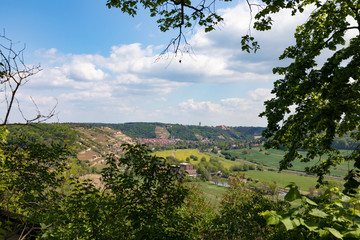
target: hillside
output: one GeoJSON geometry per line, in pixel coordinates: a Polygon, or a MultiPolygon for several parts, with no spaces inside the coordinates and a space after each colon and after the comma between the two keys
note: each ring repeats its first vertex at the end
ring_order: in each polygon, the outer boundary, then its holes
{"type": "Polygon", "coordinates": [[[80,160],[85,161],[92,167],[101,167],[104,163],[105,158],[109,153],[113,153],[118,156],[121,152],[120,148],[121,144],[128,143],[133,143],[132,139],[120,131],[112,129],[108,127],[93,127],[89,128],[79,127],[72,128],[77,132],[78,136],[78,143],[83,150],[77,153],[77,158],[80,160]]]}
{"type": "MultiPolygon", "coordinates": [[[[224,125],[213,127],[206,126],[184,125],[178,124],[156,123],[144,123],[142,122],[138,123],[133,122],[133,123],[112,124],[100,123],[92,123],[88,125],[93,126],[106,126],[121,131],[125,134],[133,138],[161,138],[163,135],[156,133],[156,129],[162,129],[163,132],[168,132],[170,138],[186,140],[191,140],[195,141],[204,139],[208,139],[214,141],[241,140],[250,140],[254,139],[254,136],[261,136],[262,132],[265,128],[261,127],[229,127],[224,125]]],[[[166,133],[164,138],[168,138],[166,133]]]]}
{"type": "Polygon", "coordinates": [[[133,143],[133,139],[121,132],[121,131],[112,129],[108,127],[95,127],[73,124],[33,124],[35,125],[12,126],[8,127],[9,132],[8,143],[12,144],[17,142],[20,137],[28,139],[35,142],[41,142],[51,144],[69,144],[72,148],[72,153],[78,159],[83,162],[82,165],[86,165],[90,167],[102,168],[106,157],[109,153],[113,153],[117,155],[121,154],[120,145],[124,143],[133,143]]]}

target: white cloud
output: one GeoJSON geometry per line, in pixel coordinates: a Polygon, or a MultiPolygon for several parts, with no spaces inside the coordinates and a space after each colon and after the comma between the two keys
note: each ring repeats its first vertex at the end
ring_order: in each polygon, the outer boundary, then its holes
{"type": "Polygon", "coordinates": [[[271,94],[271,89],[261,88],[257,88],[257,89],[250,91],[249,90],[249,94],[254,101],[260,101],[262,102],[268,100],[273,97],[274,97],[274,94],[271,94]]]}
{"type": "Polygon", "coordinates": [[[186,101],[182,102],[178,105],[181,110],[181,114],[176,114],[179,116],[184,116],[189,117],[190,115],[192,119],[198,119],[206,124],[206,121],[211,121],[213,125],[224,124],[235,126],[243,125],[252,126],[264,126],[267,120],[257,117],[264,109],[263,102],[271,97],[270,93],[270,89],[259,88],[248,92],[249,98],[246,95],[242,98],[225,98],[218,101],[202,101],[198,102],[193,99],[189,99],[186,101]]]}
{"type": "Polygon", "coordinates": [[[105,92],[93,92],[83,91],[79,91],[75,93],[68,93],[62,94],[61,93],[60,98],[68,101],[76,100],[87,101],[93,101],[104,100],[111,96],[111,93],[105,92]]]}
{"type": "Polygon", "coordinates": [[[85,62],[79,59],[74,61],[70,64],[68,66],[64,66],[65,70],[70,78],[78,80],[93,81],[103,80],[105,76],[105,74],[101,69],[97,69],[95,65],[96,64],[94,64],[90,62],[85,62]]]}
{"type": "Polygon", "coordinates": [[[227,109],[227,111],[245,111],[249,110],[253,108],[253,103],[251,100],[242,98],[229,98],[225,99],[221,99],[220,101],[223,107],[227,109]]]}
{"type": "Polygon", "coordinates": [[[212,103],[209,101],[195,102],[194,99],[190,99],[185,102],[179,103],[179,106],[182,111],[187,111],[206,112],[220,112],[221,110],[220,106],[221,105],[212,103]]]}

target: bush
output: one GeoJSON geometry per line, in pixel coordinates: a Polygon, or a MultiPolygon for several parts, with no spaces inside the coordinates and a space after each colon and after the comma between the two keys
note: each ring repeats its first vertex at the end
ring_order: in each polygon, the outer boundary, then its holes
{"type": "Polygon", "coordinates": [[[256,191],[252,191],[246,188],[244,183],[242,181],[240,175],[236,175],[229,178],[229,183],[232,187],[228,191],[224,197],[219,210],[219,214],[212,221],[212,226],[207,233],[205,239],[279,239],[278,233],[282,230],[278,227],[268,226],[265,219],[258,214],[268,209],[276,210],[280,210],[284,209],[284,204],[280,202],[275,202],[268,199],[256,191]]]}
{"type": "Polygon", "coordinates": [[[244,167],[243,169],[244,165],[242,164],[238,164],[230,167],[230,171],[243,171],[244,167]]]}
{"type": "Polygon", "coordinates": [[[243,169],[243,171],[248,171],[249,169],[249,165],[248,164],[244,164],[243,169]]]}
{"type": "Polygon", "coordinates": [[[249,166],[249,170],[255,170],[256,166],[255,168],[255,165],[251,164],[247,165],[249,166]]]}

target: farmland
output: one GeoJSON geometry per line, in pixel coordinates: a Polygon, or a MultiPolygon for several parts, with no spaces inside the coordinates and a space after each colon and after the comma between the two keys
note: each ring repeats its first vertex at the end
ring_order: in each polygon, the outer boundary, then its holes
{"type": "MultiPolygon", "coordinates": [[[[277,172],[278,165],[280,160],[284,154],[282,151],[276,150],[269,150],[266,155],[264,150],[260,151],[260,148],[255,148],[251,149],[245,149],[246,155],[243,149],[231,151],[235,153],[243,156],[243,158],[234,161],[228,160],[215,154],[206,152],[204,153],[200,152],[196,149],[159,151],[153,154],[162,157],[172,156],[183,162],[192,155],[196,156],[200,159],[205,156],[207,162],[211,157],[215,157],[226,169],[230,169],[230,167],[240,164],[242,160],[251,161],[268,167],[271,171],[244,171],[245,178],[250,178],[253,180],[257,180],[261,182],[271,183],[275,183],[280,187],[285,187],[291,182],[295,182],[303,191],[307,191],[316,185],[316,178],[309,176],[305,176],[305,173],[296,171],[292,173],[288,171],[284,172],[277,172]]],[[[201,183],[200,188],[209,199],[213,202],[219,197],[218,194],[213,195],[213,191],[217,190],[219,186],[210,186],[206,183],[201,183]]],[[[304,163],[299,162],[295,165],[294,170],[303,170],[304,163]]],[[[190,163],[194,164],[195,168],[201,162],[190,159],[190,163]]]]}
{"type": "MultiPolygon", "coordinates": [[[[279,161],[284,157],[285,153],[284,151],[272,149],[267,150],[263,150],[262,148],[257,147],[250,149],[239,149],[227,151],[238,158],[259,164],[262,164],[267,167],[278,169],[279,165],[279,161]]],[[[344,162],[336,166],[338,167],[331,170],[331,175],[336,176],[340,176],[340,177],[344,176],[347,172],[349,167],[352,163],[344,162]]],[[[304,171],[305,167],[310,167],[318,162],[318,160],[314,160],[310,162],[306,163],[299,161],[301,160],[297,160],[293,162],[293,166],[290,170],[300,171],[304,171]]],[[[348,152],[345,150],[340,150],[344,153],[348,152]]],[[[301,154],[305,155],[305,151],[301,154]]],[[[326,156],[322,158],[323,160],[326,156]]]]}

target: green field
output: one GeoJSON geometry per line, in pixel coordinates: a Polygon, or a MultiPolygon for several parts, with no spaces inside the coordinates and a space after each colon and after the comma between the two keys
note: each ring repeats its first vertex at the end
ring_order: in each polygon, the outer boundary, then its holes
{"type": "Polygon", "coordinates": [[[221,201],[222,197],[226,192],[228,188],[226,187],[221,186],[217,185],[207,182],[196,182],[198,183],[193,183],[204,193],[204,197],[209,200],[209,203],[215,207],[217,208],[219,205],[221,201]]]}
{"type": "Polygon", "coordinates": [[[310,186],[311,187],[312,187],[316,185],[316,178],[312,177],[308,177],[304,176],[291,174],[281,173],[270,171],[248,171],[244,172],[246,178],[250,178],[253,180],[257,180],[261,182],[274,183],[281,187],[285,187],[286,186],[290,184],[288,183],[294,182],[304,191],[308,191],[310,186]]]}
{"type": "MultiPolygon", "coordinates": [[[[252,161],[265,166],[273,168],[278,169],[280,160],[284,157],[285,153],[284,151],[271,149],[267,150],[260,150],[261,148],[258,147],[250,149],[239,149],[227,151],[237,156],[237,158],[244,159],[242,160],[252,161]]],[[[293,166],[290,170],[300,171],[304,171],[305,167],[310,167],[318,163],[318,159],[307,163],[301,162],[299,160],[292,162],[293,166]]],[[[347,172],[349,167],[349,163],[344,162],[339,165],[331,170],[331,174],[335,176],[345,176],[347,172]]],[[[345,155],[347,151],[344,150],[343,152],[345,155]]],[[[352,163],[350,163],[351,168],[352,163]]]]}
{"type": "Polygon", "coordinates": [[[200,161],[201,158],[204,157],[206,158],[206,161],[209,161],[211,156],[217,157],[219,161],[224,167],[228,169],[232,166],[238,164],[239,162],[227,160],[228,159],[223,158],[211,153],[204,153],[200,152],[196,149],[181,149],[177,150],[172,150],[160,151],[153,153],[157,156],[166,158],[167,156],[171,156],[175,157],[182,162],[186,162],[186,158],[190,157],[191,155],[196,156],[197,156],[199,160],[195,161],[191,158],[190,163],[197,165],[200,161]]]}

